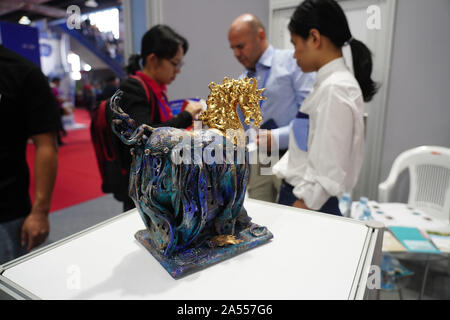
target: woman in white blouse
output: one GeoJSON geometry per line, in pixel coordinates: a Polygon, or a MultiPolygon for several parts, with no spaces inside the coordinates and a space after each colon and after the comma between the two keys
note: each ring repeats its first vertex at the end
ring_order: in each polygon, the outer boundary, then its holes
{"type": "Polygon", "coordinates": [[[291,127],[288,151],[273,168],[274,173],[283,180],[278,202],[282,204],[338,215],[342,215],[339,210],[337,196],[352,189],[356,184],[362,163],[364,152],[364,126],[363,119],[364,101],[370,101],[377,90],[377,85],[371,80],[372,64],[371,53],[365,45],[351,36],[347,20],[341,7],[333,0],[307,0],[300,4],[292,16],[288,27],[291,34],[291,41],[295,48],[294,58],[301,69],[305,72],[317,71],[316,81],[310,94],[304,101],[300,111],[309,115],[309,133],[302,124],[307,120],[301,117],[294,120],[291,127]],[[350,45],[353,58],[354,75],[345,64],[342,52],[343,45],[350,45]]]}

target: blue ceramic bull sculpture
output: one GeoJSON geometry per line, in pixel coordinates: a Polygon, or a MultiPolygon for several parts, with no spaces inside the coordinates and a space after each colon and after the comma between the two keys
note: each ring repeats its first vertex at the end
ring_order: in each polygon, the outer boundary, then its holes
{"type": "MultiPolygon", "coordinates": [[[[238,143],[236,135],[232,138],[223,131],[212,128],[205,129],[201,128],[189,131],[168,127],[153,128],[147,125],[135,126],[133,120],[119,107],[123,92],[118,91],[109,101],[113,115],[112,129],[122,142],[131,147],[132,159],[129,182],[129,195],[133,200],[147,229],[136,232],[136,237],[166,269],[175,278],[179,277],[225,259],[263,243],[274,237],[266,228],[252,223],[243,206],[249,173],[248,153],[244,143],[238,143]]],[[[248,101],[259,102],[258,99],[242,99],[242,89],[233,102],[233,94],[228,94],[229,100],[220,100],[232,107],[232,111],[236,112],[236,106],[239,102],[248,101]]],[[[228,79],[224,79],[225,86],[209,85],[213,93],[222,90],[228,92],[237,88],[229,85],[228,79]]],[[[216,109],[220,106],[217,94],[211,94],[208,100],[216,109]]],[[[254,83],[247,79],[243,83],[255,91],[254,83]]],[[[247,111],[255,110],[255,106],[245,105],[240,108],[247,111]]],[[[209,108],[200,118],[206,119],[213,109],[209,108]]],[[[209,117],[208,125],[214,128],[214,119],[209,117]]]]}

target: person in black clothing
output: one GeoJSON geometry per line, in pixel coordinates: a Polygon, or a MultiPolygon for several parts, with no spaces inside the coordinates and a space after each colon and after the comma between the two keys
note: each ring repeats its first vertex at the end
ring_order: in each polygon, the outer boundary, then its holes
{"type": "Polygon", "coordinates": [[[61,125],[58,131],[57,138],[58,146],[61,146],[65,144],[62,140],[62,136],[66,136],[67,132],[64,127],[62,123],[62,118],[64,115],[63,103],[66,101],[61,97],[61,93],[59,88],[61,83],[61,79],[58,77],[54,77],[51,82],[50,87],[53,95],[57,103],[58,107],[58,109],[61,121],[61,125]]]}
{"type": "Polygon", "coordinates": [[[114,93],[118,90],[118,86],[119,87],[117,78],[115,76],[111,76],[106,79],[106,83],[101,93],[97,98],[97,100],[98,102],[103,100],[108,99],[114,95],[114,93]]]}
{"type": "Polygon", "coordinates": [[[0,45],[0,111],[3,119],[0,140],[0,265],[21,255],[44,242],[49,233],[50,227],[48,217],[52,192],[56,176],[57,166],[57,152],[56,135],[60,127],[60,120],[57,104],[53,96],[46,78],[37,66],[14,52],[0,45]],[[35,189],[33,205],[28,192],[29,186],[29,171],[26,159],[26,148],[28,139],[32,140],[36,148],[36,154],[34,166],[35,180],[35,189]]]}
{"type": "MultiPolygon", "coordinates": [[[[188,103],[186,109],[174,117],[169,106],[165,86],[174,81],[183,64],[182,60],[188,49],[188,41],[166,25],[158,25],[153,27],[144,34],[141,44],[141,55],[130,56],[130,63],[128,67],[128,73],[136,76],[128,78],[121,83],[120,89],[124,92],[120,107],[135,120],[136,126],[146,124],[155,127],[165,127],[186,128],[192,125],[193,119],[202,109],[201,103],[188,103]],[[141,59],[143,67],[139,67],[141,59]],[[148,100],[146,90],[149,94],[148,100]]],[[[113,143],[121,168],[127,168],[126,174],[121,177],[120,190],[114,194],[115,198],[124,203],[124,212],[136,207],[128,194],[128,183],[131,160],[129,149],[114,135],[113,143]]],[[[111,112],[107,111],[107,122],[111,123],[111,112]]]]}

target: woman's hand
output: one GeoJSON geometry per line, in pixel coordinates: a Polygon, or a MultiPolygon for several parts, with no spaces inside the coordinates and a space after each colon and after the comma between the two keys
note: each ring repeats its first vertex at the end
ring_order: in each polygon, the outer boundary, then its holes
{"type": "Polygon", "coordinates": [[[303,200],[299,199],[298,199],[291,205],[294,207],[308,210],[312,210],[308,208],[303,200]]]}
{"type": "Polygon", "coordinates": [[[192,116],[194,119],[198,113],[199,114],[202,110],[202,104],[198,102],[188,102],[190,103],[186,106],[185,111],[189,112],[192,116]]]}

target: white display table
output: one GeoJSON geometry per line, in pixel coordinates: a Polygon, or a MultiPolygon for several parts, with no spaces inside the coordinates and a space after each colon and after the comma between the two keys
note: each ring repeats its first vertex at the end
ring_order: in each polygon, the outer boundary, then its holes
{"type": "Polygon", "coordinates": [[[181,299],[220,300],[262,299],[267,300],[290,299],[366,299],[369,293],[366,285],[371,266],[380,262],[383,225],[368,226],[359,221],[248,199],[244,206],[255,223],[266,226],[275,237],[266,244],[178,280],[174,280],[158,262],[134,237],[135,232],[145,227],[136,209],[132,210],[98,225],[8,263],[0,267],[0,290],[3,295],[19,299],[181,299]]]}
{"type": "MultiPolygon", "coordinates": [[[[425,232],[436,232],[446,234],[450,233],[450,224],[446,221],[434,217],[428,214],[422,209],[410,207],[408,204],[402,203],[379,203],[375,201],[369,201],[369,207],[371,211],[372,218],[376,221],[383,223],[387,228],[393,226],[412,227],[417,228],[425,232]]],[[[389,232],[384,232],[383,251],[388,252],[407,252],[406,248],[389,232]]],[[[436,239],[432,239],[437,247],[444,253],[450,253],[448,243],[443,240],[438,243],[436,239]]],[[[356,207],[359,202],[353,202],[351,207],[350,218],[358,219],[356,207]]]]}

